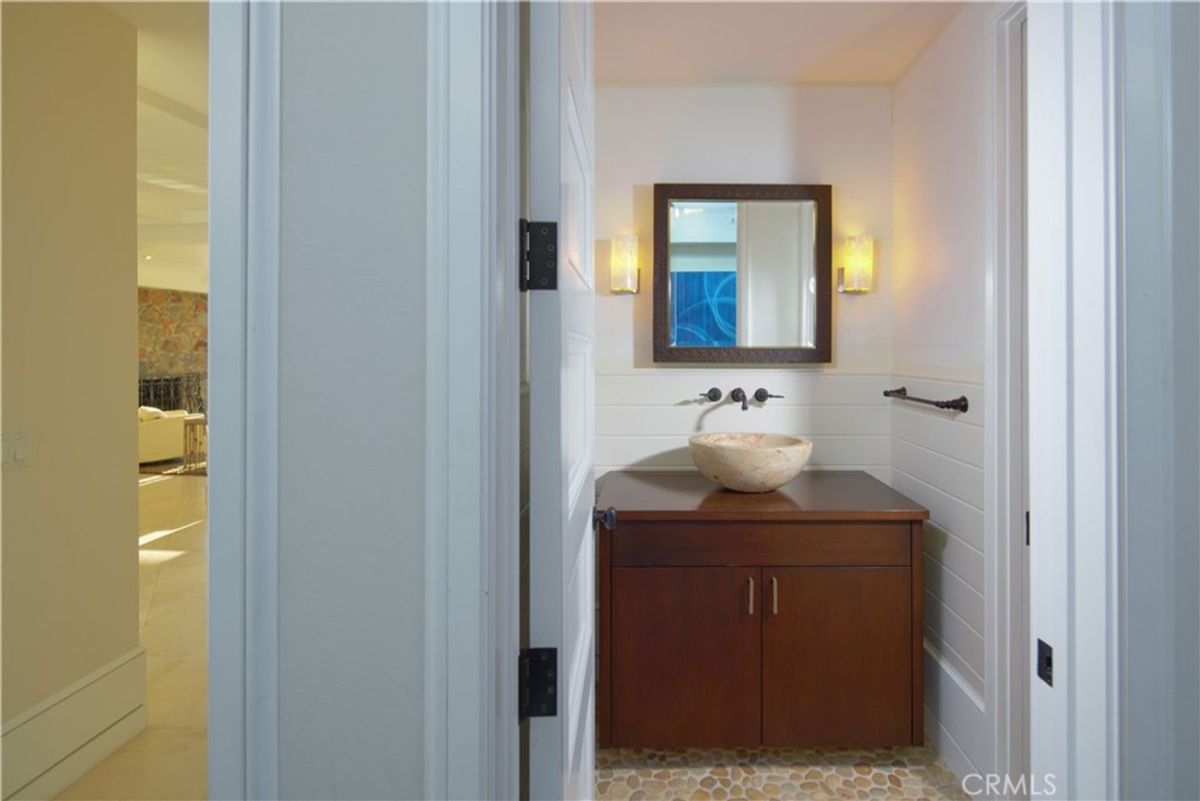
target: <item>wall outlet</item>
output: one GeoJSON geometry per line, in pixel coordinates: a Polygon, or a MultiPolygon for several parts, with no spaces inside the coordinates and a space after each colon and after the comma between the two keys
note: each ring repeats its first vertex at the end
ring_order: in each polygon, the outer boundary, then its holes
{"type": "Polygon", "coordinates": [[[29,467],[33,461],[32,431],[26,427],[8,431],[0,432],[0,452],[2,452],[2,462],[0,466],[5,470],[21,469],[29,467]]]}

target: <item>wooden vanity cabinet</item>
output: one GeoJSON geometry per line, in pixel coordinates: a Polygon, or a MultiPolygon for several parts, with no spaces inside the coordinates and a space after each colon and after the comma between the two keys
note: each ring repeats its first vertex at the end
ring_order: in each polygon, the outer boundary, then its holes
{"type": "Polygon", "coordinates": [[[614,684],[626,690],[613,697],[612,715],[615,726],[629,742],[654,743],[662,747],[732,747],[757,744],[761,733],[760,705],[762,673],[761,581],[758,569],[739,567],[631,567],[612,570],[612,613],[614,630],[621,632],[621,647],[613,651],[612,674],[614,684]]]}
{"type": "Polygon", "coordinates": [[[615,530],[599,530],[599,682],[597,700],[598,735],[601,747],[864,747],[922,744],[922,640],[921,533],[927,511],[864,473],[805,473],[776,493],[753,495],[725,492],[695,473],[619,473],[606,475],[597,506],[617,509],[615,530]]]}
{"type": "Polygon", "coordinates": [[[764,570],[764,586],[770,594],[778,593],[777,612],[768,605],[763,621],[762,746],[883,746],[911,743],[914,735],[910,651],[914,646],[910,630],[911,582],[910,570],[898,567],[822,568],[783,567],[764,570]]]}

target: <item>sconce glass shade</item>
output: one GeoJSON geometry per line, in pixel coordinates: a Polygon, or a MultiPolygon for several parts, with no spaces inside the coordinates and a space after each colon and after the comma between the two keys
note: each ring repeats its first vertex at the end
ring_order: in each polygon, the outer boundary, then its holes
{"type": "Polygon", "coordinates": [[[874,237],[865,234],[845,238],[842,282],[842,291],[849,293],[864,293],[870,291],[872,285],[873,273],[874,237]]]}
{"type": "Polygon", "coordinates": [[[639,290],[638,245],[638,238],[635,234],[614,236],[611,242],[610,269],[610,291],[615,294],[636,294],[639,290]]]}

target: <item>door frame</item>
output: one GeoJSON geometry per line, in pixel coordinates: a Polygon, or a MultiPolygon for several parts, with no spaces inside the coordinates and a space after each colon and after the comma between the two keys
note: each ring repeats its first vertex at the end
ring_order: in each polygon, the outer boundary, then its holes
{"type": "MultiPolygon", "coordinates": [[[[476,2],[427,5],[427,169],[425,533],[425,796],[432,798],[515,798],[518,793],[517,653],[518,649],[518,316],[516,268],[518,63],[517,6],[476,2]]],[[[281,3],[236,1],[210,4],[210,332],[209,657],[208,781],[210,798],[279,798],[278,641],[279,316],[281,3]]]]}
{"type": "Polygon", "coordinates": [[[1125,73],[1121,7],[1113,4],[1030,3],[1027,48],[1029,71],[1040,78],[1028,84],[1028,310],[1029,350],[1030,580],[1030,642],[1041,638],[1053,647],[1053,686],[1035,678],[1034,658],[1030,659],[1030,770],[1035,780],[1052,773],[1058,798],[1106,798],[1119,796],[1119,588],[1120,546],[1127,526],[1121,494],[1123,378],[1120,366],[1125,265],[1122,226],[1124,131],[1120,123],[1125,73]]]}
{"type": "Polygon", "coordinates": [[[208,786],[210,799],[279,798],[278,643],[278,504],[280,109],[280,4],[239,1],[210,3],[209,80],[210,365],[208,646],[209,650],[208,731],[208,786]]]}
{"type": "Polygon", "coordinates": [[[427,203],[426,332],[427,398],[425,548],[426,581],[425,792],[426,798],[516,798],[519,791],[519,741],[516,670],[519,647],[519,347],[516,248],[519,211],[519,152],[518,5],[477,1],[427,5],[427,203]]]}
{"type": "Polygon", "coordinates": [[[989,259],[985,271],[986,314],[985,331],[985,507],[993,512],[986,517],[987,562],[986,597],[988,626],[993,635],[986,638],[987,689],[986,706],[990,717],[994,772],[1014,777],[1027,774],[1029,685],[1026,661],[1028,636],[1026,566],[1027,551],[1024,541],[1025,422],[1023,333],[1025,304],[1024,163],[1023,53],[1022,28],[1027,16],[1024,0],[1003,8],[993,22],[993,88],[995,192],[991,194],[989,259]]]}

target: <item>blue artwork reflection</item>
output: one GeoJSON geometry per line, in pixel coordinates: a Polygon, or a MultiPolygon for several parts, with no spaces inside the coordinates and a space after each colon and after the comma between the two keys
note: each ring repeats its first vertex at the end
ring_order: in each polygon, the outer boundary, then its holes
{"type": "Polygon", "coordinates": [[[736,345],[736,271],[672,271],[670,291],[671,304],[670,329],[670,340],[676,347],[732,347],[736,345]]]}

